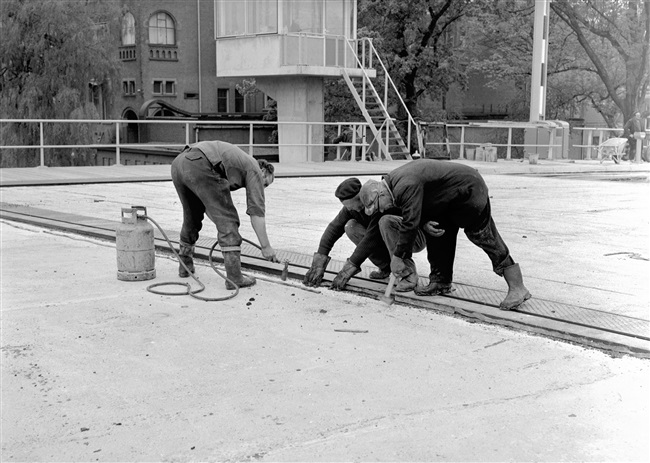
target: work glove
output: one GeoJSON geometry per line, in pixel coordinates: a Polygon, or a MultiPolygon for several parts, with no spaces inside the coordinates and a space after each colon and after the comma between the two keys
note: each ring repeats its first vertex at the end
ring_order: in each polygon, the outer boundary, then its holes
{"type": "Polygon", "coordinates": [[[329,256],[316,252],[314,254],[311,266],[309,270],[305,275],[303,280],[303,284],[307,286],[318,287],[322,281],[326,268],[328,264],[331,259],[329,256]]]}
{"type": "Polygon", "coordinates": [[[344,266],[341,271],[337,274],[332,283],[330,288],[334,290],[343,290],[351,278],[362,270],[357,266],[348,260],[347,260],[344,266]]]}
{"type": "Polygon", "coordinates": [[[395,276],[399,278],[403,278],[408,276],[412,273],[412,269],[409,266],[405,259],[396,256],[392,256],[390,265],[391,271],[395,276]]]}
{"type": "Polygon", "coordinates": [[[430,222],[425,223],[422,228],[424,232],[433,237],[439,237],[443,235],[445,231],[444,229],[438,228],[436,228],[440,225],[438,222],[432,221],[428,221],[430,222]]]}

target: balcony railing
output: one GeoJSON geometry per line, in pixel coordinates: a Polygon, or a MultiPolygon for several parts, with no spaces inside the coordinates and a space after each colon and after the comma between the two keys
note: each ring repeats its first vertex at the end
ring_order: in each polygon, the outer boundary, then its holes
{"type": "MultiPolygon", "coordinates": [[[[37,150],[40,158],[37,166],[47,167],[46,151],[56,149],[69,149],[71,153],[80,148],[115,150],[115,164],[121,164],[120,150],[126,148],[146,148],[178,149],[200,140],[200,130],[207,128],[235,126],[239,128],[248,126],[248,142],[234,143],[252,155],[270,148],[278,150],[278,143],[260,143],[255,141],[257,131],[275,126],[296,124],[305,127],[312,140],[311,133],[317,128],[332,138],[345,130],[350,129],[357,133],[369,133],[368,123],[360,122],[312,122],[232,121],[165,120],[75,120],[27,119],[1,119],[0,126],[5,130],[11,130],[13,124],[31,125],[30,132],[37,136],[10,144],[5,133],[0,141],[0,155],[6,150],[29,151],[37,150]],[[164,130],[156,132],[167,135],[166,141],[149,140],[145,143],[127,143],[123,141],[131,127],[140,129],[143,125],[163,126],[164,130]],[[95,134],[89,138],[94,142],[83,144],[57,144],[48,139],[50,133],[61,132],[60,124],[73,124],[75,133],[95,134]]],[[[569,143],[568,149],[579,149],[579,156],[571,159],[593,160],[602,158],[598,145],[612,136],[620,135],[622,129],[589,128],[583,127],[570,129],[570,134],[561,134],[564,129],[547,127],[550,135],[547,142],[537,143],[515,142],[513,135],[514,130],[542,129],[541,125],[532,123],[495,122],[490,124],[420,123],[431,133],[436,127],[447,132],[452,137],[441,141],[434,140],[430,137],[423,140],[425,146],[431,148],[444,146],[453,159],[465,159],[466,149],[489,144],[494,147],[506,148],[505,159],[512,159],[512,148],[530,148],[547,154],[539,159],[557,160],[562,158],[557,149],[567,146],[561,143],[561,138],[576,139],[577,143],[569,143]],[[468,140],[467,135],[469,130],[473,131],[472,139],[468,140]]],[[[312,150],[337,148],[337,160],[342,158],[341,151],[351,148],[352,153],[359,150],[361,161],[367,160],[367,151],[373,140],[361,137],[348,144],[319,143],[283,144],[288,147],[304,147],[309,154],[308,159],[312,159],[312,150]]],[[[350,161],[356,160],[352,155],[350,161]]]]}
{"type": "Polygon", "coordinates": [[[149,44],[149,59],[155,61],[178,61],[178,49],[176,46],[162,45],[153,45],[149,44]]]}
{"type": "Polygon", "coordinates": [[[133,61],[137,59],[136,50],[136,49],[135,45],[131,45],[129,46],[121,46],[118,51],[119,53],[119,59],[122,61],[133,61]]]}
{"type": "Polygon", "coordinates": [[[351,43],[353,49],[357,49],[359,41],[349,40],[343,36],[323,35],[314,35],[302,33],[290,33],[292,34],[281,35],[282,45],[281,44],[282,53],[281,64],[284,66],[311,66],[357,68],[357,60],[348,47],[347,42],[351,43]]]}

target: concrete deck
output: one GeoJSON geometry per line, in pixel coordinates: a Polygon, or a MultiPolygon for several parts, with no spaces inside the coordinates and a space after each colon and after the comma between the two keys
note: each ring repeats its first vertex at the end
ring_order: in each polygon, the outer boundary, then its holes
{"type": "MultiPolygon", "coordinates": [[[[363,181],[391,170],[399,163],[324,163],[320,165],[277,166],[277,180],[267,191],[269,236],[280,257],[291,260],[291,279],[279,281],[280,265],[266,263],[250,248],[243,263],[262,280],[226,302],[206,303],[187,297],[156,296],[144,290],[150,282],[124,283],[115,279],[115,250],[111,237],[122,207],[141,203],[173,240],[180,225],[180,209],[165,166],[39,169],[0,170],[2,213],[2,461],[140,461],[144,460],[391,461],[645,461],[649,459],[650,406],[648,349],[650,227],[648,165],[542,162],[538,166],[502,161],[495,164],[468,163],[482,171],[490,188],[496,223],[520,265],[533,298],[517,312],[502,312],[494,307],[505,293],[505,282],[491,273],[488,259],[463,237],[459,237],[453,297],[419,298],[407,293],[388,309],[373,299],[384,287],[363,277],[354,279],[349,292],[307,291],[299,283],[324,227],[341,206],[332,193],[341,179],[355,174],[363,181]]],[[[177,281],[176,266],[160,241],[156,281],[177,281]]],[[[198,274],[210,294],[227,295],[220,279],[201,261],[198,274]]],[[[329,280],[353,248],[343,238],[332,251],[329,280]]],[[[206,221],[200,255],[207,255],[215,229],[206,221]]],[[[424,254],[415,257],[421,276],[429,273],[424,254]]],[[[252,229],[244,215],[241,234],[254,240],[252,229]]],[[[242,212],[244,195],[235,195],[235,202],[242,212]]]]}

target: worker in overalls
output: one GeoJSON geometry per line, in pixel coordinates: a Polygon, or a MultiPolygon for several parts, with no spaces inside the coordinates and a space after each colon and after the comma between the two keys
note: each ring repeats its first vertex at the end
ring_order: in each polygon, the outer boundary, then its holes
{"type": "MultiPolygon", "coordinates": [[[[256,160],[239,148],[229,143],[220,141],[202,141],[186,147],[173,161],[171,169],[172,179],[183,208],[183,223],[180,234],[179,255],[183,263],[194,273],[193,255],[194,245],[198,239],[204,215],[208,216],[217,227],[217,238],[223,254],[227,277],[239,287],[253,286],[256,279],[241,273],[241,248],[242,238],[239,232],[240,220],[231,196],[231,192],[245,187],[247,205],[246,214],[250,216],[251,224],[261,246],[262,255],[269,261],[278,262],[275,252],[270,243],[266,230],[264,189],[274,181],[274,166],[263,160],[256,160]]],[[[180,264],[179,269],[179,277],[189,277],[189,273],[180,264]]],[[[226,288],[234,289],[231,283],[226,281],[226,288]]]]}

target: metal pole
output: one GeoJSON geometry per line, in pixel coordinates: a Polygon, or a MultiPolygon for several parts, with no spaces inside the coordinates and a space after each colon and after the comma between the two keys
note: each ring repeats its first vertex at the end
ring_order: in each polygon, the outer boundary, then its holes
{"type": "Polygon", "coordinates": [[[409,154],[411,153],[411,134],[412,132],[411,123],[409,119],[407,123],[408,124],[407,137],[408,140],[407,147],[409,154]]]}
{"type": "Polygon", "coordinates": [[[120,156],[120,147],[119,122],[116,122],[116,164],[114,165],[121,165],[120,156]]]}
{"type": "MultiPolygon", "coordinates": [[[[337,161],[341,160],[341,149],[340,142],[337,146],[337,158],[336,156],[337,161]]],[[[337,138],[340,137],[341,133],[341,126],[340,124],[338,125],[337,138]]]]}
{"type": "Polygon", "coordinates": [[[549,139],[548,152],[547,159],[552,161],[553,157],[553,146],[555,143],[556,128],[554,126],[554,128],[550,130],[549,139]]]}
{"type": "Polygon", "coordinates": [[[308,162],[312,162],[313,158],[312,159],[313,154],[313,150],[311,142],[312,140],[312,125],[308,124],[307,144],[308,148],[308,162]]]}
{"type": "Polygon", "coordinates": [[[254,155],[253,149],[254,151],[253,144],[253,123],[249,123],[249,153],[251,156],[255,156],[254,155]]]}
{"type": "MultiPolygon", "coordinates": [[[[604,131],[600,130],[599,133],[599,145],[603,143],[604,133],[604,131]]],[[[600,160],[602,159],[602,150],[598,149],[597,159],[600,160]]]]}
{"type": "Polygon", "coordinates": [[[461,127],[460,146],[459,158],[457,159],[461,160],[465,159],[464,156],[464,148],[465,130],[465,126],[461,127]]]}
{"type": "MultiPolygon", "coordinates": [[[[633,162],[637,163],[641,163],[642,161],[642,156],[641,158],[642,150],[642,141],[644,141],[640,138],[636,138],[636,149],[635,158],[633,162]]],[[[641,134],[641,132],[635,132],[635,136],[637,134],[641,134]]],[[[632,161],[633,160],[631,158],[630,161],[632,161]]]]}
{"type": "Polygon", "coordinates": [[[534,32],[530,100],[530,122],[545,120],[546,80],[547,69],[546,71],[548,43],[549,10],[550,0],[536,0],[534,14],[534,32]]]}
{"type": "Polygon", "coordinates": [[[45,166],[44,157],[44,133],[43,122],[39,122],[40,143],[40,167],[47,167],[45,166]]]}

